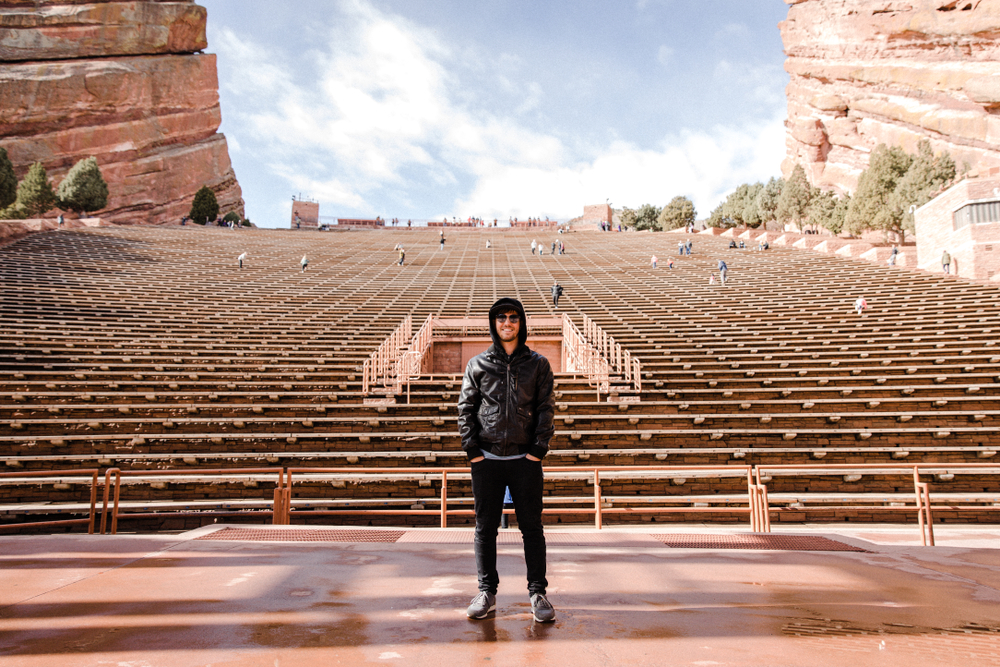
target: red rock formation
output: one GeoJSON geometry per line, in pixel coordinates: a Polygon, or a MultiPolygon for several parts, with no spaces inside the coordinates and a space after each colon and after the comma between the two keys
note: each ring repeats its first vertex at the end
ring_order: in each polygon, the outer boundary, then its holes
{"type": "Polygon", "coordinates": [[[921,139],[929,139],[935,151],[948,151],[961,169],[964,162],[974,169],[986,169],[1000,164],[1000,0],[785,0],[790,6],[787,20],[780,24],[787,59],[785,67],[792,77],[788,86],[787,156],[781,167],[787,177],[796,163],[803,165],[813,185],[853,192],[871,151],[877,144],[900,145],[912,153],[921,139]]]}
{"type": "Polygon", "coordinates": [[[217,132],[221,120],[215,55],[194,53],[205,48],[206,10],[189,0],[174,2],[83,2],[44,0],[39,3],[14,0],[0,10],[0,144],[7,149],[20,177],[34,161],[42,161],[55,184],[80,157],[95,156],[110,187],[109,204],[100,217],[116,222],[153,224],[175,222],[188,213],[194,193],[204,184],[215,190],[222,211],[244,210],[241,192],[230,162],[225,137],[217,132]]]}

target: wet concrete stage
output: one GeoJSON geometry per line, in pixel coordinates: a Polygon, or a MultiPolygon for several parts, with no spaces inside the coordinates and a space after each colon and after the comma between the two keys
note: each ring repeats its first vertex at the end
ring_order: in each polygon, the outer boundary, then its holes
{"type": "MultiPolygon", "coordinates": [[[[549,531],[549,596],[558,611],[555,624],[543,625],[531,621],[517,533],[506,533],[499,560],[501,583],[496,616],[482,621],[466,620],[463,610],[476,591],[470,531],[398,530],[388,542],[313,541],[257,541],[201,539],[225,527],[217,526],[180,535],[0,537],[0,663],[6,667],[36,666],[341,665],[766,665],[838,666],[845,665],[1000,665],[1000,529],[938,526],[938,548],[919,547],[916,528],[800,528],[794,534],[820,536],[867,551],[807,551],[668,547],[658,535],[683,533],[715,536],[740,535],[742,531],[657,526],[657,530],[549,531]]],[[[333,528],[255,527],[257,533],[284,529],[288,538],[312,529],[315,539],[331,539],[333,528]]]]}

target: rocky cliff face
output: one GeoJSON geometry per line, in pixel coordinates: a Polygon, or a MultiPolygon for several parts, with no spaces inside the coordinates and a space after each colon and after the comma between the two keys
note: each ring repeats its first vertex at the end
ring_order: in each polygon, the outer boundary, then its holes
{"type": "Polygon", "coordinates": [[[80,157],[95,156],[110,187],[109,205],[100,216],[119,223],[156,224],[178,221],[189,212],[194,193],[204,184],[215,190],[222,211],[243,210],[241,191],[231,165],[225,137],[217,132],[221,120],[215,55],[198,53],[205,47],[206,10],[189,0],[170,2],[7,0],[0,9],[0,146],[6,147],[20,178],[33,161],[42,161],[55,184],[80,157]]]}
{"type": "Polygon", "coordinates": [[[796,163],[803,165],[813,185],[853,192],[871,151],[877,144],[900,145],[912,153],[921,139],[929,139],[936,152],[948,150],[961,170],[965,162],[975,171],[1000,166],[1000,0],[785,0],[790,6],[787,20],[780,24],[791,79],[788,87],[787,156],[781,168],[787,177],[796,163]]]}

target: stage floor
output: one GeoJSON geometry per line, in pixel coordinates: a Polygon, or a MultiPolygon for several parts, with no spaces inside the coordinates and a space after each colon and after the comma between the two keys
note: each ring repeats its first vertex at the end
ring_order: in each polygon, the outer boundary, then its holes
{"type": "Polygon", "coordinates": [[[463,612],[477,590],[470,529],[364,529],[217,525],[181,534],[98,536],[0,536],[0,663],[7,667],[116,665],[128,667],[342,665],[629,665],[859,666],[866,665],[1000,665],[1000,527],[936,525],[937,547],[921,547],[915,526],[783,526],[767,537],[733,527],[654,524],[630,529],[547,529],[549,597],[558,611],[555,624],[533,623],[525,589],[523,560],[516,531],[502,533],[499,562],[501,580],[496,617],[471,622],[463,612]]]}

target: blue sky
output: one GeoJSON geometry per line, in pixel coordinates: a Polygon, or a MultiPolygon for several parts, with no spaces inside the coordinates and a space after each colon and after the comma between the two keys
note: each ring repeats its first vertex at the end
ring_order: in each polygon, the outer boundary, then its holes
{"type": "Polygon", "coordinates": [[[665,0],[601,1],[477,0],[199,0],[209,10],[208,51],[218,54],[223,125],[250,219],[262,227],[287,226],[294,193],[320,201],[322,216],[407,218],[538,216],[564,220],[581,214],[584,205],[610,200],[614,206],[663,205],[676,195],[690,196],[702,218],[737,185],[777,176],[784,152],[785,86],[784,57],[777,24],[788,12],[783,0],[665,0]]]}

